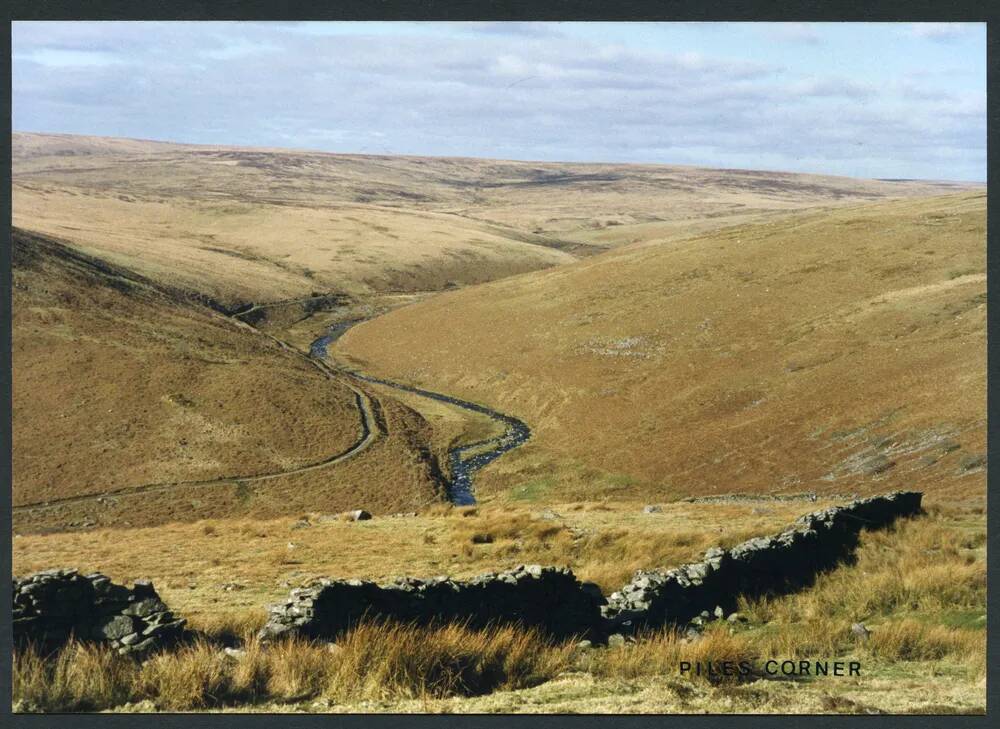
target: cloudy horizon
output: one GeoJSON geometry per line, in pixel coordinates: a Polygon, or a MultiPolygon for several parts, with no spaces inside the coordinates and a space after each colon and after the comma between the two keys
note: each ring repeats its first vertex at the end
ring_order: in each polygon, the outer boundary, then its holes
{"type": "Polygon", "coordinates": [[[537,23],[343,22],[327,23],[171,22],[13,22],[13,126],[16,131],[83,134],[207,144],[305,148],[331,152],[476,157],[545,161],[618,162],[780,170],[877,178],[913,178],[983,182],[986,178],[986,24],[898,23],[537,23]]]}

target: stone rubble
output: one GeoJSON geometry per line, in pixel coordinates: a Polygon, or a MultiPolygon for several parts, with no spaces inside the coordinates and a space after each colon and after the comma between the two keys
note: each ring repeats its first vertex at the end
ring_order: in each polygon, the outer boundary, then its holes
{"type": "Polygon", "coordinates": [[[151,582],[138,579],[131,589],[115,584],[106,575],[95,573],[81,576],[77,569],[51,569],[13,580],[13,643],[21,647],[31,642],[45,649],[55,648],[73,637],[79,640],[109,643],[121,653],[141,654],[176,641],[183,634],[186,621],[175,616],[160,599],[151,582]]]}

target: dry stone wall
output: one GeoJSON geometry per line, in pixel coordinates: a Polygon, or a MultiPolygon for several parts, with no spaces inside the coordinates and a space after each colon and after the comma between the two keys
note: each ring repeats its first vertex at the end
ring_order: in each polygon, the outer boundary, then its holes
{"type": "Polygon", "coordinates": [[[519,623],[538,628],[554,638],[581,636],[601,638],[611,634],[633,632],[641,628],[685,623],[702,613],[732,612],[738,597],[786,592],[809,583],[816,574],[851,556],[862,529],[884,527],[899,517],[920,512],[921,493],[898,491],[801,516],[793,528],[776,535],[752,539],[727,550],[712,548],[701,561],[669,570],[638,571],[633,580],[605,601],[595,585],[579,582],[569,569],[524,565],[511,572],[487,573],[464,583],[443,577],[425,580],[404,577],[385,585],[359,580],[322,580],[308,587],[293,590],[288,600],[271,606],[268,621],[261,635],[266,639],[295,635],[332,640],[364,617],[422,623],[462,621],[474,627],[494,623],[519,623]]]}
{"type": "MultiPolygon", "coordinates": [[[[558,640],[576,636],[601,640],[610,635],[688,622],[705,612],[718,615],[732,611],[738,597],[783,593],[809,584],[819,573],[852,556],[861,529],[886,527],[899,517],[920,513],[922,493],[896,492],[806,514],[788,531],[749,540],[727,550],[713,547],[702,560],[673,569],[642,571],[606,600],[594,583],[581,583],[569,569],[531,565],[509,571],[488,573],[468,580],[400,578],[384,585],[360,580],[323,580],[292,591],[288,599],[272,606],[261,636],[267,640],[288,636],[333,640],[362,619],[386,619],[422,625],[462,622],[476,629],[493,624],[522,624],[558,640]]],[[[15,645],[57,646],[72,637],[108,643],[123,653],[141,653],[177,640],[184,634],[185,620],[174,617],[148,581],[137,581],[131,590],[98,573],[81,575],[75,570],[49,570],[13,580],[13,630],[15,645]]]]}
{"type": "Polygon", "coordinates": [[[150,581],[136,581],[131,589],[113,583],[107,576],[97,573],[82,576],[74,569],[42,571],[13,581],[13,629],[14,645],[22,647],[29,643],[47,649],[58,647],[72,636],[79,640],[104,642],[124,653],[141,653],[177,640],[183,633],[186,620],[176,618],[161,600],[150,581]]]}
{"type": "Polygon", "coordinates": [[[624,632],[684,623],[705,611],[712,613],[720,606],[725,614],[734,610],[738,596],[752,597],[788,592],[808,584],[821,572],[852,556],[861,529],[886,527],[899,517],[919,513],[923,494],[916,492],[896,492],[887,495],[857,500],[845,505],[814,512],[799,518],[793,528],[772,536],[751,539],[728,550],[714,548],[707,551],[702,561],[667,570],[638,571],[630,583],[610,596],[602,611],[609,632],[624,632]]]}
{"type": "Polygon", "coordinates": [[[361,580],[322,580],[309,587],[292,590],[289,600],[271,606],[268,621],[261,634],[264,639],[295,635],[313,638],[334,639],[362,618],[388,619],[419,624],[466,622],[472,627],[483,627],[490,624],[520,624],[536,628],[555,639],[578,635],[593,635],[600,630],[602,595],[597,585],[579,582],[569,569],[523,565],[512,571],[484,574],[467,581],[458,581],[443,577],[427,579],[403,578],[383,585],[361,580]]]}

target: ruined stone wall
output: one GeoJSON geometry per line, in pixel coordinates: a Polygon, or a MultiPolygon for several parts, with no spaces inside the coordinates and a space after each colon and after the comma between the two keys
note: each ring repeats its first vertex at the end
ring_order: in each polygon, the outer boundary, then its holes
{"type": "Polygon", "coordinates": [[[13,580],[13,636],[15,646],[22,647],[30,643],[47,650],[66,642],[72,636],[79,640],[105,642],[125,653],[141,653],[176,640],[182,633],[186,621],[174,617],[161,600],[150,581],[136,581],[132,589],[112,583],[110,578],[98,573],[81,576],[76,569],[46,571],[13,580]]]}
{"type": "MultiPolygon", "coordinates": [[[[716,614],[731,612],[738,597],[785,593],[809,584],[817,574],[852,556],[861,529],[886,527],[899,517],[920,513],[922,493],[896,492],[806,514],[792,528],[775,535],[748,540],[728,550],[711,548],[701,561],[666,570],[639,571],[629,583],[605,600],[596,585],[580,582],[569,569],[523,565],[512,571],[488,573],[468,580],[400,578],[384,585],[360,580],[321,580],[307,587],[293,590],[288,599],[269,607],[269,619],[261,634],[265,639],[293,636],[333,640],[362,619],[387,619],[421,625],[461,622],[477,629],[492,624],[522,624],[558,640],[576,636],[593,638],[674,624],[683,625],[705,611],[716,614]]],[[[79,575],[76,570],[52,570],[14,580],[14,645],[30,642],[52,647],[66,641],[71,634],[82,640],[106,641],[123,652],[141,652],[177,639],[183,632],[184,620],[175,618],[148,582],[137,581],[131,591],[100,574],[79,575]]]]}
{"type": "Polygon", "coordinates": [[[596,585],[580,583],[569,569],[523,565],[512,571],[484,574],[467,581],[458,581],[443,577],[428,579],[402,578],[384,585],[358,580],[322,580],[310,587],[293,590],[289,599],[270,607],[269,620],[262,632],[264,639],[292,635],[332,639],[363,618],[383,618],[419,624],[466,622],[472,627],[484,627],[490,623],[520,624],[536,628],[554,638],[594,634],[600,630],[602,595],[596,585]]]}
{"type": "Polygon", "coordinates": [[[639,571],[627,585],[610,596],[602,611],[610,632],[624,632],[684,623],[704,611],[713,612],[716,607],[731,613],[740,595],[750,597],[787,592],[808,585],[817,574],[852,556],[861,529],[885,527],[899,517],[919,513],[922,494],[915,492],[896,492],[891,494],[854,501],[846,505],[833,507],[800,517],[793,528],[772,536],[751,539],[728,550],[714,548],[707,551],[702,561],[667,570],[639,571]]]}
{"type": "Polygon", "coordinates": [[[685,622],[707,610],[731,611],[740,595],[752,596],[789,591],[809,583],[820,572],[851,556],[863,528],[885,527],[898,517],[920,512],[921,493],[897,492],[819,511],[801,517],[793,528],[776,535],[752,539],[728,550],[712,548],[702,561],[667,570],[639,571],[632,581],[605,601],[594,585],[580,583],[568,569],[530,566],[507,572],[485,574],[466,582],[440,578],[425,580],[405,578],[383,585],[357,580],[323,580],[310,587],[293,590],[289,599],[270,607],[269,620],[261,635],[267,639],[289,634],[331,639],[365,616],[417,623],[464,621],[475,627],[494,622],[523,623],[558,638],[573,635],[598,636],[685,622]]]}

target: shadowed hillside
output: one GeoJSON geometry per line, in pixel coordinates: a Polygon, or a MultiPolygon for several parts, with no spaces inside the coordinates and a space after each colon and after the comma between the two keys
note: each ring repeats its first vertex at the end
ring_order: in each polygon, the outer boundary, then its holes
{"type": "Polygon", "coordinates": [[[348,508],[364,497],[369,508],[396,508],[434,500],[436,487],[421,459],[423,421],[414,412],[391,401],[373,401],[385,432],[363,457],[381,459],[377,468],[368,462],[369,473],[393,473],[392,488],[383,488],[385,479],[359,480],[352,464],[257,483],[236,478],[296,471],[354,448],[364,437],[358,394],[339,379],[329,377],[306,360],[244,326],[172,295],[132,272],[85,256],[55,241],[15,230],[13,253],[13,388],[14,468],[13,501],[15,506],[111,493],[115,496],[17,515],[18,520],[61,527],[73,522],[148,523],[200,515],[244,512],[287,513],[303,501],[325,501],[330,507],[348,508]],[[149,495],[128,495],[130,489],[164,483],[149,495]],[[183,486],[187,482],[208,481],[228,478],[230,483],[183,486]]]}
{"type": "Polygon", "coordinates": [[[427,384],[514,414],[533,428],[533,441],[483,473],[478,490],[515,498],[600,498],[632,492],[669,496],[749,491],[881,491],[902,486],[956,494],[981,494],[985,463],[985,193],[859,206],[731,228],[699,236],[623,248],[572,265],[441,295],[355,327],[338,342],[339,351],[364,369],[419,385],[427,384]]]}

